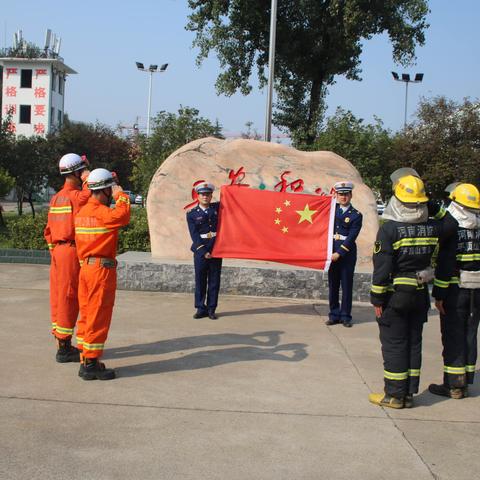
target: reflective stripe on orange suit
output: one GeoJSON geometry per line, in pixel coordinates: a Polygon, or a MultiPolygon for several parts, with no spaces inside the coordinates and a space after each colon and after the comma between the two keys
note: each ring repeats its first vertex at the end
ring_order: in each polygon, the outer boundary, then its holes
{"type": "Polygon", "coordinates": [[[128,224],[130,219],[130,203],[128,195],[122,192],[115,197],[116,203],[115,208],[110,208],[102,204],[92,196],[75,218],[75,236],[78,256],[82,264],[80,271],[79,286],[79,294],[80,316],[77,326],[77,343],[85,358],[97,358],[102,355],[106,339],[108,335],[115,297],[116,285],[116,267],[110,268],[101,266],[99,259],[104,258],[114,259],[116,255],[119,228],[128,224]],[[86,260],[92,257],[98,258],[94,264],[89,264],[86,260]]]}
{"type": "Polygon", "coordinates": [[[70,339],[77,320],[79,308],[78,303],[78,289],[79,267],[76,249],[72,243],[58,243],[62,242],[74,242],[74,217],[87,201],[91,194],[85,184],[82,190],[66,180],[62,189],[51,198],[49,209],[48,220],[44,233],[51,255],[50,280],[50,298],[52,333],[59,339],[70,339]]]}

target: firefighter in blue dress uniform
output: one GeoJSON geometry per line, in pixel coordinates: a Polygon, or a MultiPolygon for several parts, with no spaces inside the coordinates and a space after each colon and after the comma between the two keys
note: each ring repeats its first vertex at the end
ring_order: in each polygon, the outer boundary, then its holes
{"type": "Polygon", "coordinates": [[[329,289],[329,318],[326,322],[327,326],[342,323],[346,327],[352,327],[352,318],[351,314],[354,271],[357,258],[356,239],[362,227],[362,214],[351,205],[352,193],[354,186],[352,182],[343,181],[337,183],[333,186],[337,201],[333,237],[333,245],[332,262],[328,271],[329,289]],[[339,296],[340,285],[342,290],[342,299],[340,305],[339,296]]]}
{"type": "Polygon", "coordinates": [[[218,318],[215,312],[217,307],[221,273],[222,259],[212,257],[211,253],[214,246],[217,229],[219,206],[219,202],[212,202],[212,195],[215,188],[212,184],[204,182],[196,186],[195,190],[198,195],[199,205],[188,212],[186,216],[190,234],[193,243],[191,247],[194,257],[195,279],[195,304],[196,312],[193,317],[197,319],[207,317],[213,320],[218,318]]]}

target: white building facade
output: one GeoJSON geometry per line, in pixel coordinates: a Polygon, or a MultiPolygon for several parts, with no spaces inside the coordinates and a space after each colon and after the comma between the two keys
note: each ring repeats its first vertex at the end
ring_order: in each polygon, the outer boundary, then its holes
{"type": "Polygon", "coordinates": [[[0,57],[0,64],[3,70],[2,81],[1,108],[1,115],[4,120],[8,115],[12,117],[8,127],[17,135],[31,136],[36,135],[44,136],[58,129],[62,125],[64,117],[65,82],[67,75],[78,73],[64,64],[62,58],[57,56],[56,58],[34,58],[0,57]]]}

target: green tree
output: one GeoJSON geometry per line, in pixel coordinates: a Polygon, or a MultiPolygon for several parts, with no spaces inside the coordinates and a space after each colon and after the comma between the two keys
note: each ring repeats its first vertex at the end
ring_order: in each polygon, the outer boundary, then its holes
{"type": "Polygon", "coordinates": [[[132,181],[136,189],[146,195],[152,178],[158,168],[167,157],[180,147],[194,140],[206,137],[212,137],[223,138],[221,133],[222,129],[218,121],[214,124],[209,120],[199,115],[199,111],[194,108],[181,106],[176,114],[163,111],[159,112],[153,121],[152,135],[148,138],[143,136],[139,138],[138,153],[133,155],[134,164],[132,177],[132,181]]]}
{"type": "Polygon", "coordinates": [[[338,108],[335,114],[327,120],[313,146],[313,150],[328,150],[334,152],[348,160],[357,168],[365,183],[384,198],[391,191],[391,183],[389,177],[392,152],[392,134],[384,128],[382,122],[377,118],[375,124],[364,124],[363,120],[356,117],[349,111],[338,108]]]}
{"type": "Polygon", "coordinates": [[[16,191],[18,214],[23,215],[23,202],[26,201],[30,204],[32,215],[35,216],[34,202],[34,195],[46,186],[48,158],[47,148],[47,143],[45,139],[39,136],[31,137],[26,137],[20,136],[15,140],[11,160],[5,167],[9,175],[13,178],[15,183],[14,187],[16,191]]]}
{"type": "MultiPolygon", "coordinates": [[[[0,199],[4,197],[11,191],[15,184],[14,180],[7,172],[7,171],[0,167],[0,199]]],[[[3,209],[0,203],[0,225],[5,226],[3,215],[3,209]]]]}
{"type": "MultiPolygon", "coordinates": [[[[333,84],[335,76],[343,75],[352,80],[360,80],[360,60],[363,42],[381,33],[387,33],[393,45],[393,60],[405,66],[414,59],[416,45],[424,45],[428,5],[426,0],[282,0],[278,3],[275,70],[276,88],[278,99],[273,121],[276,126],[291,133],[295,145],[300,148],[314,143],[321,122],[324,108],[324,100],[328,86],[333,84]]],[[[230,95],[238,91],[245,95],[251,91],[250,78],[256,66],[261,88],[266,84],[265,68],[268,64],[270,0],[188,0],[192,11],[186,28],[197,33],[193,45],[200,48],[196,63],[201,63],[212,51],[216,52],[223,70],[217,78],[216,87],[219,93],[230,95]]]]}
{"type": "Polygon", "coordinates": [[[480,186],[480,102],[466,99],[460,104],[441,96],[430,99],[421,99],[416,115],[417,119],[403,132],[396,135],[392,147],[392,157],[394,161],[393,168],[408,166],[415,168],[425,181],[429,192],[438,198],[442,197],[445,186],[455,181],[467,182],[480,186]]]}
{"type": "Polygon", "coordinates": [[[120,137],[109,127],[98,123],[92,124],[71,121],[67,119],[60,130],[48,136],[48,149],[50,153],[50,159],[48,165],[48,173],[49,185],[58,190],[63,181],[58,172],[58,161],[65,153],[76,153],[80,155],[86,155],[91,164],[91,168],[106,168],[117,173],[122,186],[126,189],[130,188],[130,178],[132,171],[132,162],[130,156],[132,146],[129,141],[120,137]]]}

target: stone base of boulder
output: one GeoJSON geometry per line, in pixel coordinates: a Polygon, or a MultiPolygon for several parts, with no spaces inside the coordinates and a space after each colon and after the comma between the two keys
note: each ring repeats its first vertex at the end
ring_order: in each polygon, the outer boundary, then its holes
{"type": "MultiPolygon", "coordinates": [[[[253,296],[294,298],[321,300],[328,300],[328,276],[326,272],[274,263],[245,260],[237,260],[227,259],[223,262],[220,294],[253,296]]],[[[194,276],[193,261],[152,258],[151,253],[139,252],[127,252],[118,256],[118,289],[133,290],[190,293],[194,292],[194,276]]],[[[369,294],[371,283],[371,272],[365,271],[355,272],[353,301],[369,302],[369,294]]]]}

